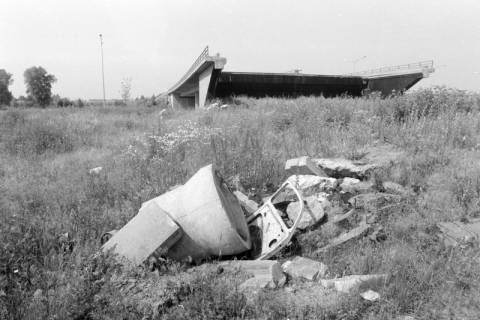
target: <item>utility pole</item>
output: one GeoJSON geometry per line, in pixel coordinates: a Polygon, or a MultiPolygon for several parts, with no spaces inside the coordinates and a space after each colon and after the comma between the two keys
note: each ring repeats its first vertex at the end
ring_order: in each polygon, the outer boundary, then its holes
{"type": "Polygon", "coordinates": [[[104,69],[104,65],[103,48],[103,39],[102,34],[99,34],[101,47],[101,55],[102,71],[102,75],[103,93],[103,106],[105,109],[106,105],[105,90],[105,86],[104,69]]]}

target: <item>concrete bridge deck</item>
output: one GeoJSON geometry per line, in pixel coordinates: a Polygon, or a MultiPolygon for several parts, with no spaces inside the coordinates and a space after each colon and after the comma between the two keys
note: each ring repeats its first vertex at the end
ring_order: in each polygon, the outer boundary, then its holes
{"type": "Polygon", "coordinates": [[[195,108],[203,108],[209,99],[243,95],[258,97],[290,97],[314,95],[319,96],[332,97],[341,95],[358,96],[371,92],[378,91],[384,96],[388,96],[393,92],[404,92],[434,71],[433,61],[425,61],[411,64],[375,69],[344,75],[325,75],[294,73],[227,72],[229,71],[222,71],[227,61],[224,57],[209,55],[208,45],[181,79],[168,91],[172,107],[195,108]]]}

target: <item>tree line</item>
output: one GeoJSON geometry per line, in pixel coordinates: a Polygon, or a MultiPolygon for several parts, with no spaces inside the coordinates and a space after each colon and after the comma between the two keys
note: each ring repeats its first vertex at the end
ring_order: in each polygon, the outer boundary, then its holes
{"type": "MultiPolygon", "coordinates": [[[[55,76],[48,73],[42,66],[33,66],[33,67],[26,69],[23,74],[26,87],[26,91],[27,95],[26,100],[26,105],[33,106],[45,107],[51,104],[52,100],[52,86],[57,80],[55,76]]],[[[8,87],[13,83],[12,75],[3,69],[0,69],[0,106],[9,106],[14,98],[8,87]]],[[[58,97],[57,99],[61,104],[65,104],[67,99],[58,97]]]]}

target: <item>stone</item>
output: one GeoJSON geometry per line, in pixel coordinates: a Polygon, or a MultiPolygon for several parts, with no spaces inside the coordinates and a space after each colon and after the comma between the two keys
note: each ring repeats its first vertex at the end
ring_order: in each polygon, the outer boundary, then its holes
{"type": "Polygon", "coordinates": [[[462,243],[471,242],[475,242],[480,243],[480,219],[472,219],[470,222],[466,223],[460,221],[446,222],[441,222],[436,225],[440,231],[439,237],[442,239],[447,246],[456,246],[462,243]]]}
{"type": "Polygon", "coordinates": [[[380,294],[377,292],[370,289],[364,292],[360,293],[360,296],[364,299],[368,301],[372,301],[372,302],[377,300],[380,299],[380,294]]]}
{"type": "Polygon", "coordinates": [[[327,266],[321,262],[306,258],[298,256],[292,260],[285,262],[282,266],[283,271],[294,279],[306,279],[312,281],[318,278],[323,278],[327,271],[327,266]]]}
{"type": "Polygon", "coordinates": [[[276,288],[283,287],[286,282],[286,277],[282,270],[280,263],[275,260],[237,260],[231,261],[222,262],[220,265],[227,269],[238,269],[247,273],[253,276],[240,285],[241,290],[269,288],[276,288]]]}
{"type": "Polygon", "coordinates": [[[101,167],[96,167],[89,170],[89,174],[92,175],[96,175],[100,174],[100,173],[103,169],[103,167],[99,166],[101,167]]]}
{"type": "Polygon", "coordinates": [[[312,159],[312,162],[318,167],[324,171],[328,176],[337,178],[341,178],[350,177],[358,179],[363,179],[369,175],[377,166],[370,164],[364,164],[356,162],[342,158],[321,158],[319,159],[312,159]]]}
{"type": "Polygon", "coordinates": [[[384,206],[393,204],[398,203],[402,200],[401,196],[387,193],[368,193],[366,194],[360,194],[349,199],[349,203],[355,208],[360,209],[378,209],[384,206]]]}
{"type": "MultiPolygon", "coordinates": [[[[322,203],[318,200],[316,196],[311,196],[304,199],[304,206],[303,213],[297,228],[301,230],[304,230],[313,226],[317,224],[322,221],[325,215],[325,212],[323,208],[322,203]]],[[[300,206],[300,202],[296,201],[289,204],[287,208],[287,214],[290,220],[295,221],[299,213],[300,206]]]]}
{"type": "Polygon", "coordinates": [[[366,193],[371,192],[375,190],[375,184],[371,181],[362,181],[358,179],[355,178],[345,177],[340,185],[340,187],[341,191],[347,193],[354,195],[362,193],[366,193]]]}
{"type": "Polygon", "coordinates": [[[337,188],[338,184],[337,179],[333,178],[316,176],[312,175],[292,175],[286,180],[293,184],[296,189],[300,191],[303,196],[307,196],[312,195],[319,192],[333,192],[337,188]]]}
{"type": "Polygon", "coordinates": [[[363,150],[363,156],[357,160],[350,160],[342,158],[335,158],[331,159],[327,158],[316,159],[312,159],[312,162],[320,168],[327,174],[332,177],[340,178],[349,177],[360,179],[364,179],[372,174],[375,170],[388,168],[399,162],[404,157],[404,152],[396,149],[394,145],[378,145],[363,150]]]}
{"type": "Polygon", "coordinates": [[[362,221],[359,225],[359,226],[329,241],[329,244],[317,250],[316,253],[319,253],[324,252],[332,248],[340,245],[346,242],[364,235],[370,229],[370,225],[369,225],[365,222],[362,221]]]}
{"type": "Polygon", "coordinates": [[[287,160],[285,165],[285,169],[289,174],[312,175],[323,176],[327,176],[324,171],[317,167],[311,160],[307,155],[302,157],[287,160]]]}
{"type": "Polygon", "coordinates": [[[252,214],[258,210],[259,206],[255,201],[249,199],[246,195],[239,191],[234,191],[233,193],[236,197],[240,203],[241,207],[246,211],[247,215],[248,216],[252,214]]]}
{"type": "Polygon", "coordinates": [[[162,209],[154,202],[149,202],[142,207],[137,215],[133,218],[122,228],[111,237],[102,247],[103,252],[111,250],[119,256],[124,258],[135,265],[141,264],[153,254],[163,254],[182,237],[182,231],[178,225],[172,220],[167,212],[162,209]]]}
{"type": "Polygon", "coordinates": [[[321,285],[327,288],[334,288],[338,291],[346,293],[350,293],[351,292],[362,285],[371,285],[375,287],[380,286],[386,281],[387,276],[384,274],[373,274],[371,275],[354,275],[346,276],[341,278],[329,279],[322,279],[318,281],[322,284],[321,285]]]}

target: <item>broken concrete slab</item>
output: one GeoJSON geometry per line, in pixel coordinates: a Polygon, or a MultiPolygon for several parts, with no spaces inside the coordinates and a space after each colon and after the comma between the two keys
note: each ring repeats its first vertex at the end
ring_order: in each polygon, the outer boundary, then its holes
{"type": "Polygon", "coordinates": [[[399,203],[402,199],[402,197],[398,195],[386,193],[368,193],[366,194],[360,194],[349,199],[349,203],[355,208],[360,209],[378,209],[384,206],[399,203]]]}
{"type": "Polygon", "coordinates": [[[358,179],[354,178],[347,177],[342,180],[342,181],[340,185],[340,188],[342,192],[349,193],[353,195],[372,192],[375,190],[375,183],[371,181],[362,181],[358,179]]]}
{"type": "MultiPolygon", "coordinates": [[[[323,220],[325,216],[325,213],[323,209],[322,203],[319,202],[316,196],[311,196],[304,199],[303,213],[298,224],[298,229],[303,230],[314,226],[323,220]]],[[[287,210],[287,214],[290,220],[295,221],[298,217],[299,212],[301,203],[297,202],[292,202],[288,205],[287,210]]]]}
{"type": "Polygon", "coordinates": [[[324,252],[330,249],[340,245],[346,242],[359,237],[365,235],[370,228],[370,225],[363,221],[359,224],[359,226],[329,241],[329,244],[317,250],[316,253],[319,253],[324,252]]]}
{"type": "Polygon", "coordinates": [[[133,218],[121,229],[117,232],[103,245],[102,249],[105,253],[110,250],[134,264],[142,264],[149,256],[157,254],[165,254],[169,248],[177,242],[182,237],[182,232],[180,228],[171,218],[167,212],[163,210],[155,203],[151,202],[142,208],[137,215],[133,218]]]}
{"type": "Polygon", "coordinates": [[[242,290],[254,288],[274,288],[283,287],[286,282],[286,276],[277,260],[235,260],[220,263],[220,265],[227,269],[237,269],[245,272],[253,276],[240,285],[240,289],[242,290]]]}
{"type": "Polygon", "coordinates": [[[370,289],[364,292],[360,293],[360,296],[364,299],[368,301],[372,301],[372,302],[377,300],[380,299],[380,294],[377,292],[370,289]]]}
{"type": "Polygon", "coordinates": [[[103,167],[99,166],[101,167],[96,167],[89,170],[89,174],[92,175],[99,175],[103,169],[103,167]]]}
{"type": "Polygon", "coordinates": [[[361,286],[371,287],[375,287],[374,288],[383,286],[388,276],[384,274],[373,274],[369,275],[354,275],[346,276],[341,278],[329,279],[322,279],[318,281],[326,288],[334,288],[338,291],[346,293],[350,293],[355,289],[361,286]]]}
{"type": "Polygon", "coordinates": [[[460,221],[446,222],[441,222],[436,225],[440,230],[441,233],[439,235],[446,245],[451,246],[456,246],[462,243],[475,242],[480,243],[480,219],[472,219],[470,222],[466,223],[460,221]]]}
{"type": "Polygon", "coordinates": [[[312,162],[310,157],[306,156],[301,157],[287,160],[285,166],[285,170],[290,174],[295,175],[293,174],[300,175],[308,175],[327,176],[324,171],[319,168],[312,162]]]}
{"type": "Polygon", "coordinates": [[[339,178],[350,177],[360,179],[364,179],[372,174],[375,170],[388,168],[402,159],[404,155],[404,152],[397,149],[392,145],[380,145],[364,149],[362,158],[355,160],[350,160],[342,158],[332,158],[310,159],[315,164],[331,177],[339,178]]]}
{"type": "Polygon", "coordinates": [[[351,298],[344,294],[333,289],[323,287],[322,285],[314,281],[308,281],[306,282],[289,284],[289,285],[280,290],[275,290],[275,297],[277,301],[285,301],[289,306],[293,306],[299,310],[311,310],[315,308],[321,308],[324,310],[336,310],[337,306],[344,301],[346,302],[351,298]]]}
{"type": "Polygon", "coordinates": [[[168,257],[177,260],[197,260],[213,256],[232,255],[244,252],[251,248],[250,234],[243,211],[237,199],[211,164],[200,169],[183,185],[149,201],[155,203],[161,208],[170,214],[171,218],[182,228],[183,235],[179,241],[173,245],[167,253],[168,257]]]}
{"type": "Polygon", "coordinates": [[[327,270],[327,266],[321,262],[306,258],[298,256],[293,259],[286,262],[281,266],[284,272],[294,279],[304,279],[312,281],[318,278],[323,278],[326,274],[327,270]]]}
{"type": "Polygon", "coordinates": [[[330,192],[334,191],[337,187],[338,183],[337,179],[328,177],[323,177],[311,175],[292,175],[286,180],[293,184],[301,193],[304,197],[312,195],[319,192],[330,192]]]}
{"type": "Polygon", "coordinates": [[[320,158],[318,159],[312,159],[312,162],[325,172],[328,176],[338,178],[353,177],[351,178],[363,179],[369,175],[376,167],[375,165],[371,164],[365,164],[342,158],[320,158]]]}
{"type": "Polygon", "coordinates": [[[255,201],[249,199],[248,196],[239,191],[233,191],[234,194],[238,200],[243,209],[246,211],[247,215],[248,216],[252,214],[258,210],[259,206],[255,201]]]}

